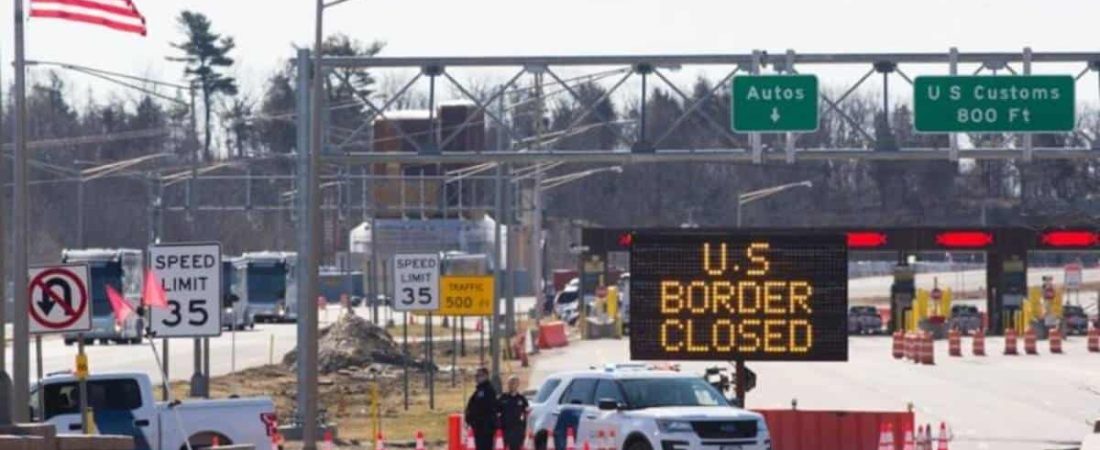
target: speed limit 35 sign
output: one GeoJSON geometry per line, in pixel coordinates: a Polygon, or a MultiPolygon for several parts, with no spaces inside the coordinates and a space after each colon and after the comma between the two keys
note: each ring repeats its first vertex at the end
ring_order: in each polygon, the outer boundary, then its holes
{"type": "Polygon", "coordinates": [[[150,266],[156,280],[165,293],[167,308],[152,308],[150,328],[156,337],[214,337],[222,334],[221,315],[222,283],[221,246],[217,243],[200,243],[196,244],[163,244],[150,247],[150,266]]]}
{"type": "Polygon", "coordinates": [[[398,311],[434,311],[439,309],[439,293],[440,259],[439,254],[399,254],[394,256],[394,287],[393,308],[398,311]]]}

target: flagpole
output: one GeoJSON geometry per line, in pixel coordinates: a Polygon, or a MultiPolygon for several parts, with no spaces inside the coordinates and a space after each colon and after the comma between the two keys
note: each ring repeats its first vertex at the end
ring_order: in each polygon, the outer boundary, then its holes
{"type": "Polygon", "coordinates": [[[27,182],[25,73],[24,0],[14,0],[15,92],[15,118],[13,166],[12,244],[13,248],[12,261],[13,307],[13,353],[11,398],[12,418],[16,423],[29,421],[27,405],[29,401],[29,352],[27,260],[28,224],[27,182]]]}

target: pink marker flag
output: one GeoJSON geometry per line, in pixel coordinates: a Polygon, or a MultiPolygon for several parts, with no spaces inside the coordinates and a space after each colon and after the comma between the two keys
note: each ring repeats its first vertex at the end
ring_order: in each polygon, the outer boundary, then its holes
{"type": "Polygon", "coordinates": [[[121,294],[110,285],[106,285],[106,292],[115,316],[116,323],[121,324],[132,314],[134,314],[134,310],[121,294]]]}
{"type": "Polygon", "coordinates": [[[167,308],[168,306],[165,292],[163,287],[152,270],[146,270],[143,291],[143,304],[150,307],[159,308],[167,308]]]}

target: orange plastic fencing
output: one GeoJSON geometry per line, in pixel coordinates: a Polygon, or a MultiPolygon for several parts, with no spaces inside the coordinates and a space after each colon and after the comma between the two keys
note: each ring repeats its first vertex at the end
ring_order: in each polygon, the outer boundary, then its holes
{"type": "Polygon", "coordinates": [[[540,325],[539,330],[539,348],[546,349],[550,348],[563,347],[568,345],[568,340],[566,334],[565,324],[560,321],[554,321],[540,325]]]}
{"type": "Polygon", "coordinates": [[[894,435],[895,450],[903,450],[905,429],[914,430],[914,414],[910,412],[774,410],[756,410],[765,417],[771,437],[773,450],[878,450],[880,426],[886,422],[891,422],[894,435]]]}

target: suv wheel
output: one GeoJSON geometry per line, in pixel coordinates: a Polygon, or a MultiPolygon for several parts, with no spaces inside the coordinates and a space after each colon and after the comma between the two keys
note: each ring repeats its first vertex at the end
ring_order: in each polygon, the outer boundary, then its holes
{"type": "Polygon", "coordinates": [[[653,450],[649,444],[646,440],[642,439],[635,439],[626,446],[626,450],[653,450]]]}

